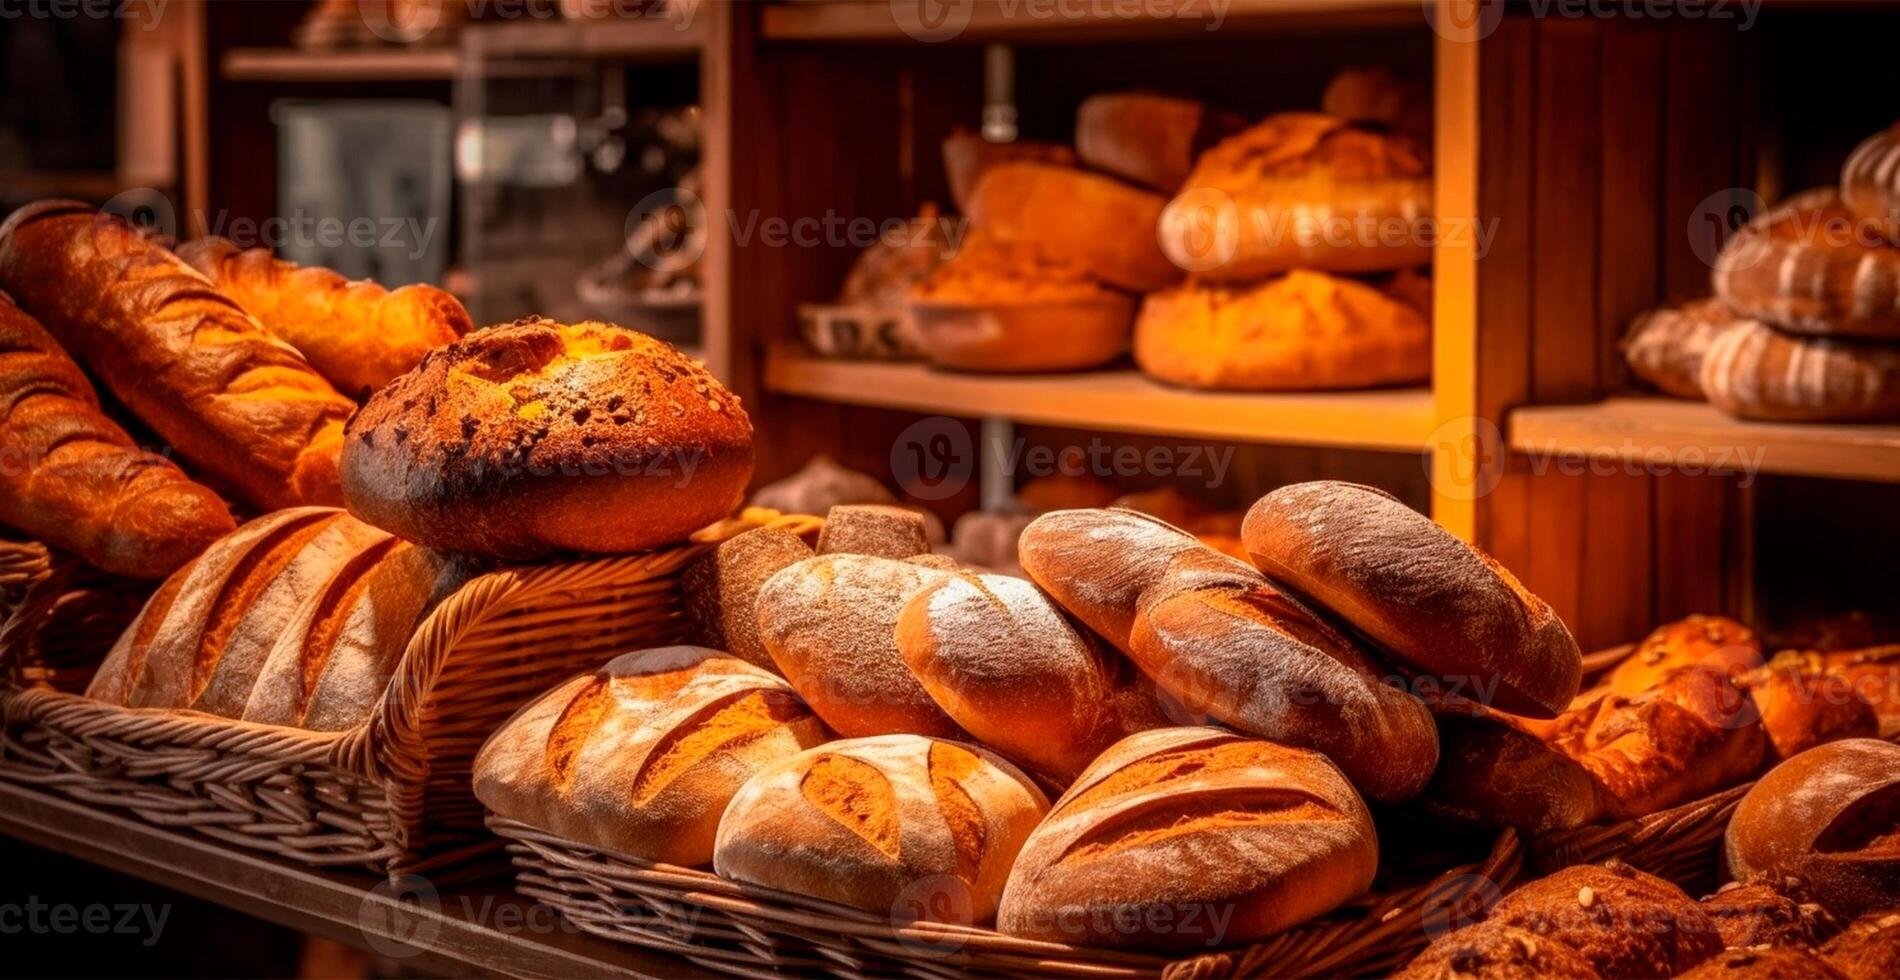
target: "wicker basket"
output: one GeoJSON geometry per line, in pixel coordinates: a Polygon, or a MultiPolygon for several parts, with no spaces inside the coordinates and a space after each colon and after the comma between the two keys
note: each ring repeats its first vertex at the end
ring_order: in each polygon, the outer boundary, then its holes
{"type": "Polygon", "coordinates": [[[753,976],[765,974],[946,978],[975,976],[1116,978],[1166,975],[1172,980],[1191,980],[1265,969],[1282,976],[1327,976],[1377,973],[1410,957],[1428,941],[1433,924],[1472,915],[1507,887],[1523,865],[1516,835],[1506,831],[1484,861],[1448,871],[1424,885],[1366,900],[1244,950],[1216,952],[1173,963],[1161,955],[1083,948],[1009,937],[990,930],[924,922],[906,924],[827,901],[727,880],[702,870],[659,864],[570,841],[523,823],[491,814],[487,825],[507,841],[517,872],[516,891],[552,907],[584,931],[677,955],[719,972],[753,976]]]}
{"type": "MultiPolygon", "coordinates": [[[[344,732],[320,732],[245,722],[188,711],[128,708],[100,703],[53,687],[23,685],[0,692],[0,777],[52,787],[87,803],[128,809],[158,825],[189,827],[231,844],[266,851],[312,865],[365,865],[391,874],[475,872],[482,857],[496,858],[500,843],[486,833],[469,781],[472,758],[487,736],[521,704],[560,679],[591,668],[623,650],[676,641],[680,631],[675,575],[711,542],[767,521],[804,533],[817,525],[817,519],[751,512],[695,535],[695,542],[647,554],[502,570],[474,578],[433,610],[414,634],[381,701],[365,724],[344,732]]],[[[0,658],[23,661],[61,590],[55,569],[37,584],[15,589],[0,658]]]]}

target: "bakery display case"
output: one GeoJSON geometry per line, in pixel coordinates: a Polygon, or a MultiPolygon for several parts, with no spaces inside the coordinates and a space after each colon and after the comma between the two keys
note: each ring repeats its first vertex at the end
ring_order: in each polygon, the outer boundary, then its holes
{"type": "MultiPolygon", "coordinates": [[[[0,853],[85,863],[139,903],[176,901],[200,931],[256,930],[315,975],[1234,976],[1891,976],[1900,970],[1900,613],[1900,129],[1899,3],[1546,7],[1477,0],[1237,0],[1233,3],[303,0],[293,3],[186,2],[89,21],[0,17],[0,61],[33,48],[34,78],[0,87],[0,853]],[[54,118],[82,103],[114,119],[110,142],[54,118]]],[[[213,944],[167,951],[146,973],[283,973],[279,960],[213,944]]],[[[20,960],[126,973],[117,951],[40,929],[20,960]]],[[[23,862],[22,895],[62,880],[23,862]]]]}

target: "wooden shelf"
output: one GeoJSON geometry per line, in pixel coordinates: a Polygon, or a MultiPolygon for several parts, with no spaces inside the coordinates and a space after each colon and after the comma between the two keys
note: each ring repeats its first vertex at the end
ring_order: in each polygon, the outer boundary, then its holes
{"type": "Polygon", "coordinates": [[[1691,467],[1729,472],[1763,472],[1900,483],[1900,425],[1819,425],[1748,422],[1732,419],[1706,403],[1651,397],[1615,397],[1593,405],[1522,408],[1510,414],[1508,444],[1512,449],[1532,455],[1615,459],[1688,471],[1691,467]]]}
{"type": "Polygon", "coordinates": [[[976,43],[995,41],[1084,42],[1162,37],[1226,36],[1324,28],[1428,27],[1417,0],[1235,0],[1230,4],[1129,5],[1110,2],[1049,2],[1042,0],[974,0],[970,3],[926,4],[825,0],[771,6],[761,11],[762,35],[769,40],[881,43],[947,42],[976,43]],[[934,9],[945,19],[924,23],[918,19],[934,9]]]}
{"type": "Polygon", "coordinates": [[[593,22],[529,21],[471,25],[463,29],[459,45],[322,50],[287,48],[234,48],[224,54],[221,67],[224,78],[239,81],[298,82],[446,81],[454,79],[463,67],[464,50],[479,59],[536,58],[612,58],[669,61],[691,58],[706,41],[706,18],[657,17],[593,22]]]}
{"type": "Polygon", "coordinates": [[[1003,417],[1022,422],[1109,431],[1422,453],[1435,426],[1432,393],[1424,388],[1335,393],[1257,394],[1195,392],[1163,386],[1132,370],[1032,376],[962,374],[939,371],[917,364],[824,359],[793,350],[776,350],[767,360],[764,383],[770,391],[833,402],[968,417],[1003,417]]]}
{"type": "Polygon", "coordinates": [[[0,781],[0,833],[292,928],[391,956],[422,975],[536,977],[670,977],[710,975],[687,961],[580,933],[544,906],[533,905],[500,885],[419,889],[420,882],[407,881],[395,888],[368,874],[314,870],[221,846],[201,836],[159,828],[119,813],[84,806],[58,796],[0,781]]]}
{"type": "Polygon", "coordinates": [[[385,49],[314,51],[286,48],[233,48],[223,55],[221,70],[224,78],[237,81],[314,82],[440,81],[453,79],[460,64],[457,52],[453,47],[393,48],[385,49]]]}

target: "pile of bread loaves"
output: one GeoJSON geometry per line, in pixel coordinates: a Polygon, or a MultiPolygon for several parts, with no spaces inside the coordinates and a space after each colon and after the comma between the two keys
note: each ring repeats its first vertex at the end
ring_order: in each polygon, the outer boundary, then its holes
{"type": "Polygon", "coordinates": [[[1323,98],[1324,112],[1277,113],[1250,127],[1236,115],[1186,99],[1143,93],[1102,94],[1085,100],[1077,115],[1075,147],[1036,143],[992,144],[963,131],[945,142],[946,167],[969,226],[955,257],[930,271],[911,288],[910,323],[923,350],[940,366],[987,371],[1050,371],[1101,366],[1132,347],[1139,367],[1159,380],[1188,387],[1251,390],[1350,388],[1419,382],[1429,376],[1430,283],[1415,270],[1430,262],[1429,110],[1422,89],[1384,69],[1353,69],[1336,77],[1323,98]]]}
{"type": "Polygon", "coordinates": [[[1867,139],[1846,159],[1839,187],[1813,190],[1795,195],[1738,230],[1725,244],[1714,262],[1711,298],[1649,311],[1636,318],[1625,342],[1625,358],[1636,375],[1668,395],[1705,399],[1729,415],[1747,419],[1798,422],[1876,422],[1900,419],[1900,123],[1867,139]]]}

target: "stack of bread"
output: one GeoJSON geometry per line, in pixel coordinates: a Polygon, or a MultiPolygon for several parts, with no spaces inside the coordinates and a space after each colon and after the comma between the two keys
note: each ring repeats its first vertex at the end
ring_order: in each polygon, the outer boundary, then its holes
{"type": "Polygon", "coordinates": [[[1669,395],[1704,399],[1737,418],[1789,422],[1879,422],[1900,419],[1900,128],[1899,124],[1865,140],[1846,160],[1838,188],[1815,189],[1794,196],[1735,232],[1717,256],[1712,276],[1713,298],[1646,312],[1634,321],[1624,345],[1626,359],[1636,376],[1669,395]]]}

